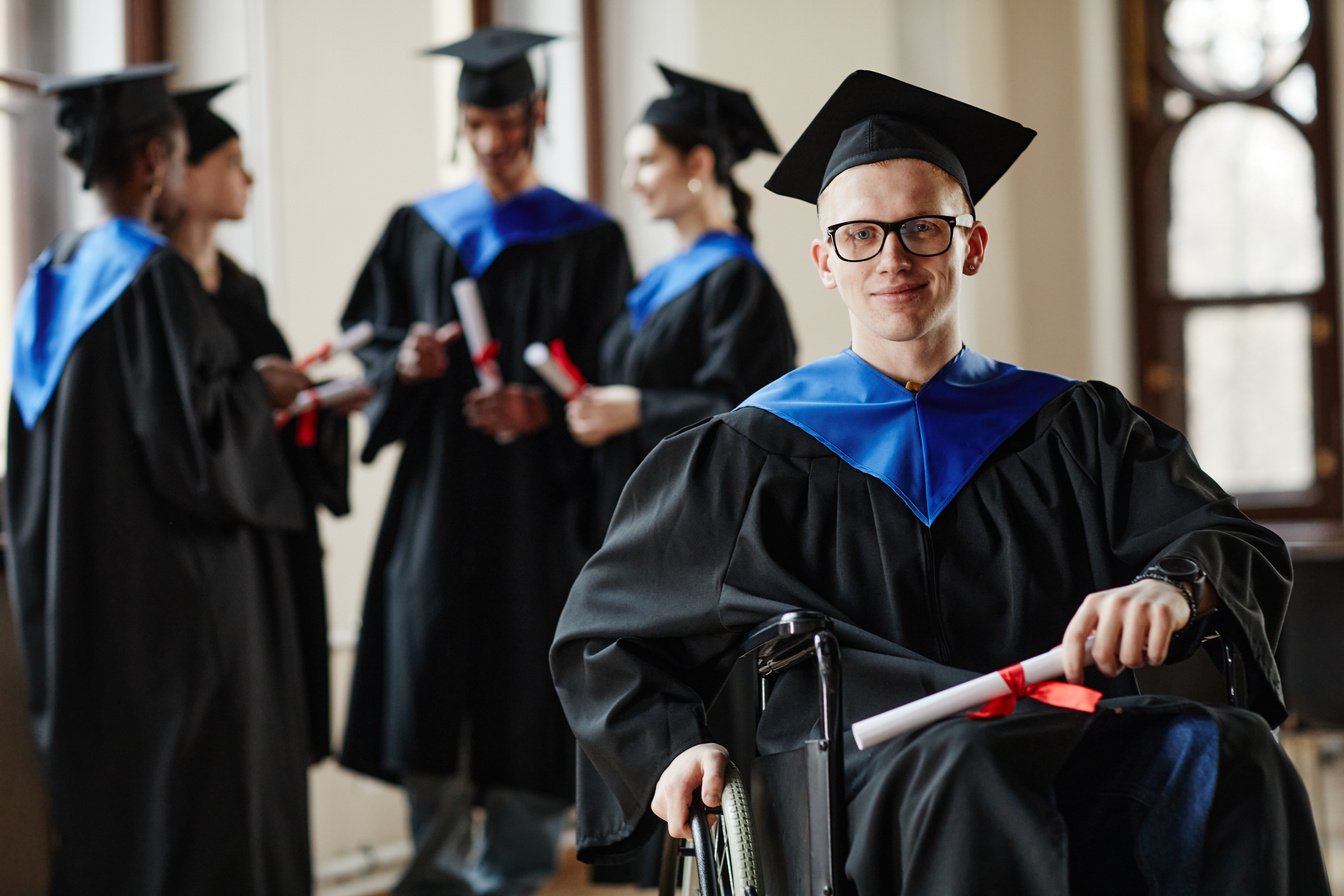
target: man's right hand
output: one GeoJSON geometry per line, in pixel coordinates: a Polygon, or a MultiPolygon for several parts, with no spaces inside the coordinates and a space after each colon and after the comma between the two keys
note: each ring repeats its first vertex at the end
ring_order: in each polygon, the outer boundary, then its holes
{"type": "Polygon", "coordinates": [[[446,373],[449,361],[446,348],[462,336],[462,329],[460,323],[452,322],[436,329],[430,323],[416,322],[410,328],[399,349],[396,366],[399,381],[406,385],[412,385],[441,377],[446,373]]]}
{"type": "Polygon", "coordinates": [[[699,787],[702,801],[706,807],[715,807],[720,804],[728,761],[728,750],[717,743],[707,743],[692,747],[676,757],[663,773],[656,786],[652,804],[653,813],[667,822],[670,836],[690,839],[689,813],[693,793],[699,787]]]}

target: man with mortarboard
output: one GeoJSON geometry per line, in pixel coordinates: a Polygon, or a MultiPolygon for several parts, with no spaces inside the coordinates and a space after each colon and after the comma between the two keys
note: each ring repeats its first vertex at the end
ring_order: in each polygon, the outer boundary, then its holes
{"type": "Polygon", "coordinates": [[[380,335],[361,355],[376,393],[366,410],[371,429],[363,460],[399,441],[403,451],[372,560],[341,763],[406,787],[417,851],[397,892],[529,892],[550,875],[566,808],[573,800],[574,744],[549,679],[546,653],[566,594],[592,545],[585,544],[593,490],[588,457],[567,432],[562,403],[522,360],[529,343],[562,340],[579,370],[595,371],[599,338],[619,310],[632,278],[622,232],[601,210],[540,185],[533,158],[535,138],[545,119],[545,97],[536,85],[526,51],[553,38],[512,29],[488,28],[433,52],[463,59],[458,91],[460,126],[476,158],[479,176],[462,188],[429,196],[395,212],[360,276],[342,320],[345,327],[371,320],[380,335]],[[474,278],[504,383],[497,391],[478,388],[472,356],[464,344],[451,284],[462,278],[474,278]],[[486,807],[485,840],[477,860],[468,865],[472,803],[486,807]]]}
{"type": "MultiPolygon", "coordinates": [[[[580,745],[599,774],[580,779],[578,855],[593,862],[625,855],[661,826],[683,837],[692,791],[717,806],[727,761],[703,713],[748,632],[768,617],[799,608],[832,617],[844,662],[845,785],[850,837],[845,873],[859,894],[1328,893],[1305,791],[1269,730],[1286,716],[1273,654],[1289,590],[1290,564],[1282,540],[1247,519],[1196,463],[1183,435],[1129,404],[1114,387],[1025,370],[980,355],[962,344],[957,315],[958,290],[985,262],[989,233],[974,207],[1035,136],[1018,123],[882,75],[861,71],[848,77],[781,161],[767,188],[817,205],[821,233],[811,250],[822,284],[838,291],[850,314],[852,347],[780,378],[735,409],[666,439],[632,477],[606,541],[576,582],[551,649],[554,678],[580,745]],[[1105,694],[1095,715],[1025,700],[1009,716],[945,719],[860,753],[847,730],[852,722],[1049,650],[1062,640],[1067,678],[1087,682],[1105,694]],[[1222,637],[1234,639],[1246,658],[1249,711],[1138,694],[1132,669],[1188,658],[1215,617],[1222,637]]],[[[762,753],[799,745],[816,721],[814,682],[794,675],[780,681],[757,730],[762,753]]]]}
{"type": "Polygon", "coordinates": [[[59,237],[34,265],[16,304],[14,365],[5,502],[12,548],[8,563],[33,718],[54,813],[51,893],[156,896],[217,893],[294,894],[311,890],[307,817],[307,746],[293,594],[283,568],[283,536],[302,527],[301,503],[274,432],[268,389],[214,309],[191,267],[150,224],[181,214],[187,138],[163,82],[174,66],[164,63],[93,76],[47,80],[43,90],[59,97],[58,124],[69,136],[66,152],[100,199],[107,220],[88,230],[59,237]]]}

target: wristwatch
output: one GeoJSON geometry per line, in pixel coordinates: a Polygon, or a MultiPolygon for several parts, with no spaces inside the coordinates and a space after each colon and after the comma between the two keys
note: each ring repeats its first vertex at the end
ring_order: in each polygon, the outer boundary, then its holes
{"type": "Polygon", "coordinates": [[[1161,559],[1144,569],[1133,581],[1137,582],[1141,579],[1153,579],[1165,582],[1179,589],[1186,598],[1190,611],[1190,617],[1182,630],[1193,623],[1199,606],[1199,599],[1203,583],[1206,577],[1204,572],[1194,560],[1181,556],[1169,556],[1161,559]]]}

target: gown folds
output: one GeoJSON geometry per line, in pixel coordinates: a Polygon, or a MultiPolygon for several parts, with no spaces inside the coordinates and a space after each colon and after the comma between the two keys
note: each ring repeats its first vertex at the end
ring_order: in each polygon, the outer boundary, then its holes
{"type": "MultiPolygon", "coordinates": [[[[648,809],[654,786],[669,762],[690,746],[717,739],[704,714],[750,630],[770,616],[795,609],[819,610],[833,618],[844,665],[843,717],[851,845],[846,869],[861,893],[1070,892],[1067,841],[1052,790],[1074,747],[1101,717],[1188,714],[1213,720],[1219,761],[1210,825],[1204,840],[1202,892],[1325,893],[1306,795],[1268,730],[1285,716],[1273,654],[1290,586],[1290,563],[1282,540],[1250,521],[1199,467],[1181,434],[1131,406],[1114,387],[1023,371],[965,350],[914,394],[848,352],[795,370],[733,410],[663,440],[636,472],[622,496],[608,538],[576,581],[551,650],[554,681],[587,761],[580,765],[578,851],[585,861],[621,860],[663,824],[648,809]],[[1110,680],[1092,671],[1087,682],[1107,695],[1097,715],[1048,708],[1026,699],[1014,715],[989,720],[949,719],[860,752],[847,731],[852,722],[1053,648],[1085,594],[1128,582],[1151,562],[1172,553],[1197,559],[1219,594],[1218,630],[1237,641],[1246,660],[1250,712],[1139,695],[1131,673],[1110,680]],[[1247,835],[1262,845],[1253,850],[1236,845],[1247,835]]],[[[779,681],[757,732],[757,748],[768,754],[799,745],[818,724],[814,673],[802,668],[779,681]]],[[[1175,636],[1173,661],[1196,651],[1205,621],[1175,636]]]]}
{"type": "Polygon", "coordinates": [[[622,231],[599,211],[542,187],[495,205],[478,182],[397,210],[365,266],[344,315],[343,326],[371,320],[379,337],[360,353],[377,394],[365,409],[371,425],[365,461],[397,442],[402,450],[371,564],[341,762],[349,768],[397,783],[408,773],[449,775],[462,770],[480,787],[502,786],[572,800],[574,747],[547,670],[547,650],[566,594],[588,553],[594,508],[591,455],[569,438],[562,402],[522,360],[527,344],[562,339],[579,370],[596,370],[598,345],[630,285],[630,268],[622,231]],[[443,378],[408,386],[397,381],[397,349],[413,321],[440,325],[458,319],[450,284],[467,275],[475,279],[504,382],[536,386],[548,401],[549,423],[539,431],[502,444],[466,426],[463,397],[478,384],[464,340],[451,345],[449,370],[443,378]]]}
{"type": "Polygon", "coordinates": [[[310,889],[305,718],[292,584],[281,539],[302,526],[301,505],[272,426],[266,390],[202,289],[191,266],[136,220],[116,218],[93,231],[59,240],[35,265],[17,306],[14,399],[11,404],[6,487],[11,577],[33,720],[52,799],[55,830],[53,893],[163,894],[302,893],[310,889]]]}

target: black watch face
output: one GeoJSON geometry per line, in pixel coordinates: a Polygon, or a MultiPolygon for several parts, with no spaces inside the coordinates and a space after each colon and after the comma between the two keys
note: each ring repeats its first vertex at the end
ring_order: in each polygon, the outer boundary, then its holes
{"type": "Polygon", "coordinates": [[[1168,557],[1159,561],[1155,568],[1158,572],[1176,579],[1191,580],[1198,578],[1201,572],[1200,567],[1192,559],[1181,557],[1168,557]]]}

